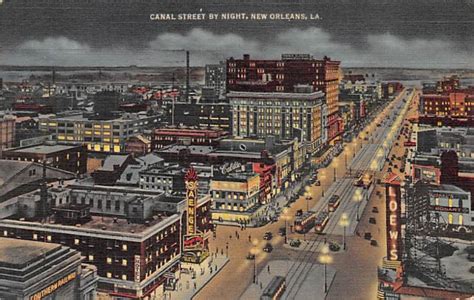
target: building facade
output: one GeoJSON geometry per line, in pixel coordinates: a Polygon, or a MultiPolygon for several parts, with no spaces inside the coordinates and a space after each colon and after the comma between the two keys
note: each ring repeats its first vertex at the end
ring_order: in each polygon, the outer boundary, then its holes
{"type": "Polygon", "coordinates": [[[15,117],[6,115],[0,115],[0,151],[7,148],[13,147],[15,140],[15,117]]]}
{"type": "Polygon", "coordinates": [[[306,93],[266,93],[244,92],[229,92],[227,96],[232,107],[233,135],[241,137],[256,137],[263,138],[272,135],[280,139],[293,139],[295,136],[294,128],[302,130],[303,140],[309,144],[309,148],[311,152],[317,151],[322,145],[321,137],[322,135],[321,121],[322,115],[321,107],[324,100],[324,94],[320,92],[306,93]]]}
{"type": "Polygon", "coordinates": [[[154,128],[158,122],[158,116],[149,116],[145,113],[126,113],[111,119],[96,119],[85,116],[81,113],[59,116],[50,116],[40,117],[39,126],[39,130],[52,134],[54,139],[60,142],[69,143],[82,143],[86,145],[88,151],[111,153],[109,152],[117,153],[124,152],[126,140],[133,136],[139,135],[147,129],[154,128]]]}

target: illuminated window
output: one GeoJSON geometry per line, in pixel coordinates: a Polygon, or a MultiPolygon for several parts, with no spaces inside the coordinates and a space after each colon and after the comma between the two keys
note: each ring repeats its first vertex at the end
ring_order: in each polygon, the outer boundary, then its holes
{"type": "Polygon", "coordinates": [[[94,147],[94,151],[101,151],[101,146],[99,144],[95,144],[94,147]]]}
{"type": "Polygon", "coordinates": [[[128,263],[126,259],[122,259],[122,264],[123,266],[127,266],[127,262],[128,263]]]}
{"type": "Polygon", "coordinates": [[[452,197],[449,197],[448,200],[448,207],[452,207],[453,205],[453,201],[452,197]]]}
{"type": "Polygon", "coordinates": [[[110,152],[110,145],[104,145],[104,151],[106,152],[110,152]]]}
{"type": "Polygon", "coordinates": [[[100,136],[101,135],[100,131],[94,131],[94,135],[100,136]]]}
{"type": "Polygon", "coordinates": [[[75,245],[79,245],[80,244],[80,240],[79,239],[75,239],[74,242],[75,245]]]}
{"type": "Polygon", "coordinates": [[[123,279],[121,280],[127,281],[128,279],[127,280],[127,275],[125,274],[123,274],[121,278],[123,279]]]}
{"type": "Polygon", "coordinates": [[[38,240],[38,235],[37,234],[33,234],[33,238],[34,240],[38,240]]]}
{"type": "Polygon", "coordinates": [[[438,207],[439,203],[439,199],[437,196],[435,199],[435,205],[437,205],[438,207]]]}
{"type": "Polygon", "coordinates": [[[85,131],[84,133],[87,135],[91,135],[92,133],[92,131],[85,131]]]}
{"type": "Polygon", "coordinates": [[[120,140],[118,139],[113,139],[113,143],[120,143],[120,140]]]}
{"type": "Polygon", "coordinates": [[[120,146],[118,145],[114,145],[114,152],[120,152],[120,146]]]}
{"type": "Polygon", "coordinates": [[[63,135],[59,135],[58,138],[58,140],[64,140],[65,138],[65,136],[63,135]]]}
{"type": "Polygon", "coordinates": [[[112,273],[111,272],[107,272],[106,274],[107,278],[112,278],[112,273]]]}
{"type": "Polygon", "coordinates": [[[112,258],[108,257],[107,256],[106,262],[107,260],[107,264],[112,264],[112,258]]]}
{"type": "Polygon", "coordinates": [[[100,129],[101,127],[101,125],[99,124],[94,124],[94,128],[100,129]]]}
{"type": "Polygon", "coordinates": [[[454,214],[450,213],[448,215],[448,224],[452,224],[453,222],[453,215],[454,214]]]}
{"type": "Polygon", "coordinates": [[[128,248],[127,244],[122,244],[122,249],[123,251],[127,251],[128,249],[128,248]]]}
{"type": "Polygon", "coordinates": [[[67,154],[66,157],[67,160],[71,159],[70,158],[70,154],[67,154]]]}
{"type": "Polygon", "coordinates": [[[103,135],[105,135],[109,136],[111,134],[110,131],[105,131],[104,130],[103,135]]]}
{"type": "Polygon", "coordinates": [[[106,129],[110,129],[111,128],[110,125],[107,124],[102,126],[104,127],[102,128],[106,129]]]}
{"type": "Polygon", "coordinates": [[[463,222],[463,216],[461,213],[458,217],[458,221],[459,225],[464,225],[463,222]]]}
{"type": "Polygon", "coordinates": [[[110,142],[110,138],[104,138],[103,141],[106,142],[110,142]]]}
{"type": "Polygon", "coordinates": [[[6,236],[8,236],[8,232],[7,231],[3,231],[3,235],[6,236]]]}
{"type": "Polygon", "coordinates": [[[88,258],[89,261],[93,261],[94,260],[94,256],[93,255],[89,255],[88,258]]]}
{"type": "Polygon", "coordinates": [[[67,136],[67,140],[71,140],[70,141],[74,140],[74,137],[72,136],[67,136]]]}
{"type": "Polygon", "coordinates": [[[52,241],[52,239],[51,235],[48,235],[47,237],[47,241],[52,241]]]}

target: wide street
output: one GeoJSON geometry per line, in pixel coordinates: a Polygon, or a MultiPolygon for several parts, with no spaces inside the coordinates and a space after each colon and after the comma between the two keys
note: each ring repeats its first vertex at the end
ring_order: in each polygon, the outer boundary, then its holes
{"type": "MultiPolygon", "coordinates": [[[[210,247],[211,252],[219,251],[229,255],[230,261],[224,269],[206,286],[197,294],[196,299],[239,299],[253,279],[254,261],[245,259],[252,249],[257,250],[256,255],[257,266],[260,271],[269,260],[295,260],[288,263],[287,290],[283,296],[287,299],[293,299],[309,271],[312,263],[317,261],[318,247],[326,242],[335,241],[342,245],[342,236],[345,228],[339,224],[343,213],[348,215],[348,224],[345,229],[346,233],[347,250],[333,253],[333,266],[338,271],[328,293],[328,299],[351,299],[374,299],[376,292],[376,268],[384,254],[384,211],[383,198],[376,195],[377,191],[383,191],[380,185],[375,186],[375,181],[383,176],[380,169],[384,166],[392,145],[396,140],[403,121],[404,108],[409,107],[410,99],[406,90],[389,105],[350,143],[346,143],[343,151],[328,167],[319,169],[318,177],[322,186],[310,186],[306,195],[299,198],[277,222],[258,228],[251,228],[241,231],[238,227],[218,226],[216,239],[211,240],[210,247]],[[335,212],[331,214],[323,235],[317,235],[314,230],[304,236],[296,233],[289,233],[288,239],[307,239],[309,243],[303,243],[300,249],[293,249],[287,246],[283,246],[284,238],[278,235],[278,229],[288,224],[288,228],[293,224],[296,211],[300,209],[305,210],[309,207],[311,211],[319,212],[326,209],[329,198],[334,194],[341,196],[341,203],[335,212]],[[353,185],[357,173],[364,175],[373,176],[371,189],[376,189],[368,199],[368,191],[353,185]],[[270,242],[275,249],[270,253],[261,251],[267,242],[262,238],[266,231],[272,232],[274,237],[270,242]],[[363,238],[363,233],[371,231],[372,238],[378,242],[378,246],[371,246],[369,241],[363,238]],[[376,224],[369,224],[368,217],[376,217],[376,224]],[[372,213],[372,206],[377,206],[379,213],[372,213]],[[408,98],[407,104],[401,100],[408,98]]],[[[399,141],[399,146],[392,149],[400,156],[400,150],[403,141],[399,141]]]]}

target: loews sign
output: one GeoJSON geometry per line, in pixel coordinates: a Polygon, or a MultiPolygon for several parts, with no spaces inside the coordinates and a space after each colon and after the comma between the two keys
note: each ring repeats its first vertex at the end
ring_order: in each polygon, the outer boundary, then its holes
{"type": "Polygon", "coordinates": [[[401,248],[402,244],[401,237],[401,195],[400,184],[389,184],[386,188],[386,219],[387,241],[387,259],[391,261],[401,261],[401,248]]]}
{"type": "Polygon", "coordinates": [[[39,300],[43,299],[49,295],[50,295],[63,286],[64,286],[75,279],[77,277],[77,273],[73,272],[65,276],[42,290],[32,295],[29,299],[32,300],[39,300]]]}
{"type": "Polygon", "coordinates": [[[185,176],[186,193],[187,207],[187,235],[194,235],[197,233],[196,226],[196,218],[197,196],[197,186],[198,188],[197,174],[194,168],[191,167],[188,171],[185,176]]]}

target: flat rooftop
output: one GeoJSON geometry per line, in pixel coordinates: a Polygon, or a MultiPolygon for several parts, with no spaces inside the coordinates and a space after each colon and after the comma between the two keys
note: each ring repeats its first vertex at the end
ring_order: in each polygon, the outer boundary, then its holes
{"type": "Polygon", "coordinates": [[[30,147],[13,149],[11,150],[15,152],[26,153],[45,154],[49,154],[62,151],[73,149],[79,146],[75,145],[61,145],[58,144],[54,145],[39,145],[30,147]]]}
{"type": "Polygon", "coordinates": [[[24,265],[51,251],[61,247],[61,245],[57,244],[48,243],[15,239],[5,238],[0,238],[0,264],[17,265],[24,265]]]}
{"type": "Polygon", "coordinates": [[[111,217],[101,216],[92,216],[92,220],[80,226],[82,228],[94,229],[107,231],[122,232],[139,233],[143,232],[151,226],[155,225],[159,223],[167,218],[167,216],[156,216],[150,219],[148,224],[132,223],[125,219],[111,217]]]}

